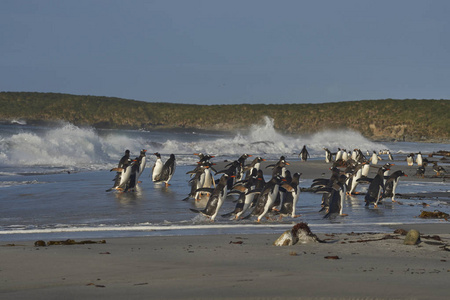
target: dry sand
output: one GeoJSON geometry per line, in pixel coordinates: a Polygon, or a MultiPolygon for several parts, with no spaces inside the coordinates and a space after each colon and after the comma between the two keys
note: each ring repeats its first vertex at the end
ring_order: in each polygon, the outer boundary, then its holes
{"type": "MultiPolygon", "coordinates": [[[[450,225],[446,220],[441,223],[403,226],[404,230],[417,229],[421,234],[421,243],[412,246],[403,244],[404,236],[394,233],[394,227],[391,234],[372,233],[356,234],[317,234],[327,243],[312,243],[281,247],[271,245],[280,235],[223,235],[116,238],[109,239],[103,244],[59,245],[35,247],[34,241],[0,244],[0,299],[7,299],[449,299],[450,269],[450,225]]],[[[319,162],[293,163],[294,171],[300,170],[308,178],[327,176],[329,165],[319,162]]],[[[405,180],[419,180],[412,176],[405,180]]],[[[431,178],[426,180],[443,180],[431,178]]]]}

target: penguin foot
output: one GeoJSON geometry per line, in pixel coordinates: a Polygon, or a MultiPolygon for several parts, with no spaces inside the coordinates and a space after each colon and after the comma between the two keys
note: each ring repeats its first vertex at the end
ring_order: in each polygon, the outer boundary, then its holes
{"type": "Polygon", "coordinates": [[[292,216],[292,218],[296,218],[302,216],[300,215],[301,214],[292,216]]]}
{"type": "Polygon", "coordinates": [[[343,217],[348,216],[348,214],[341,214],[339,215],[343,217]]]}
{"type": "Polygon", "coordinates": [[[166,188],[167,187],[171,185],[169,183],[165,183],[166,188]]]}

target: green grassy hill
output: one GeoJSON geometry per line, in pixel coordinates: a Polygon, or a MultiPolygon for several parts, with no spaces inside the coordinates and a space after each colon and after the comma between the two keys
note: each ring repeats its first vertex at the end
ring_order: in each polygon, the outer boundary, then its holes
{"type": "Polygon", "coordinates": [[[108,97],[82,96],[66,94],[21,92],[0,92],[0,120],[8,122],[14,119],[24,119],[30,124],[63,120],[78,125],[86,125],[102,128],[192,128],[210,130],[226,130],[241,129],[252,124],[261,123],[263,116],[273,117],[276,130],[285,133],[309,134],[325,129],[340,129],[345,128],[357,130],[367,137],[373,139],[390,139],[416,141],[450,141],[450,100],[368,100],[315,104],[293,104],[267,105],[261,104],[251,105],[247,104],[237,105],[194,105],[163,103],[152,103],[108,97]]]}

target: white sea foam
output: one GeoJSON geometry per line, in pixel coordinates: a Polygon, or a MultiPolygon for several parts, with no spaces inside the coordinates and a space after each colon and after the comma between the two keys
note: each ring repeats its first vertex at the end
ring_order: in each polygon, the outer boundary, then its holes
{"type": "MultiPolygon", "coordinates": [[[[265,117],[262,123],[251,126],[249,130],[234,133],[214,134],[203,133],[201,134],[171,131],[138,131],[98,130],[91,128],[81,128],[67,123],[55,128],[36,130],[29,126],[25,127],[18,126],[17,130],[12,134],[7,135],[0,131],[0,165],[4,166],[25,167],[54,167],[74,169],[102,170],[107,169],[116,164],[126,149],[130,149],[133,155],[138,155],[141,149],[147,149],[149,154],[156,152],[162,153],[163,159],[173,152],[177,157],[177,163],[182,165],[193,164],[197,158],[191,154],[195,152],[202,152],[218,156],[222,159],[235,159],[244,153],[262,156],[267,159],[278,159],[281,154],[294,159],[305,144],[312,157],[324,157],[323,146],[335,152],[339,147],[349,150],[356,148],[370,151],[389,148],[386,145],[370,141],[357,132],[350,130],[329,130],[310,135],[286,135],[275,130],[273,119],[265,117]]],[[[407,152],[412,150],[406,148],[401,150],[407,152]]]]}

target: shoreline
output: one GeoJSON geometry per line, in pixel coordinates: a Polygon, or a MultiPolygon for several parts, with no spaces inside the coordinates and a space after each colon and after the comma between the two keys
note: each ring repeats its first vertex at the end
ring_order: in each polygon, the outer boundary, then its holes
{"type": "MultiPolygon", "coordinates": [[[[120,299],[343,299],[448,299],[447,287],[450,276],[450,225],[446,223],[412,226],[421,233],[421,242],[416,245],[404,245],[402,235],[393,232],[388,234],[376,233],[316,234],[326,243],[311,243],[280,247],[272,245],[280,234],[238,234],[113,238],[97,244],[59,245],[36,247],[33,242],[20,242],[14,245],[0,244],[2,282],[0,289],[3,299],[31,298],[36,299],[52,299],[57,297],[67,299],[92,298],[120,299]]],[[[406,230],[408,226],[398,226],[406,230]]]]}

